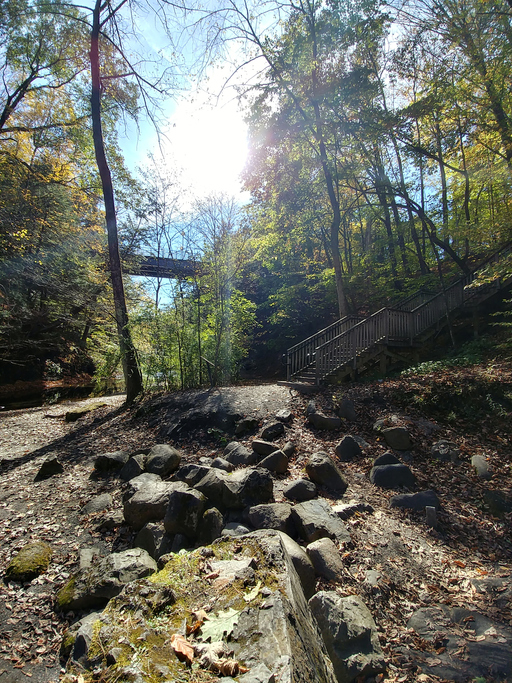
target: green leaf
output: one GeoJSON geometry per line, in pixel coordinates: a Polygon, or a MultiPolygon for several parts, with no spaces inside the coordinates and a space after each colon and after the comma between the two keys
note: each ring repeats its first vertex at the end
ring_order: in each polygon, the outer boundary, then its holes
{"type": "Polygon", "coordinates": [[[217,613],[219,615],[209,616],[201,628],[201,632],[197,639],[205,642],[209,640],[213,643],[214,642],[220,641],[230,636],[241,612],[231,608],[226,611],[217,613]]]}

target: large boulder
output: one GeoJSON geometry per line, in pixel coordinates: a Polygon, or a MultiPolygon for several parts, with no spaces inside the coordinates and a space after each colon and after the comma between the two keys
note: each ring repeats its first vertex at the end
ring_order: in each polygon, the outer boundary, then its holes
{"type": "Polygon", "coordinates": [[[250,522],[255,529],[274,529],[284,532],[289,535],[294,535],[295,531],[294,524],[292,518],[292,506],[286,503],[271,503],[267,504],[262,504],[251,507],[248,512],[248,517],[250,522]]]}
{"type": "MultiPolygon", "coordinates": [[[[148,581],[127,585],[93,626],[88,653],[99,654],[94,659],[94,674],[110,681],[114,673],[118,680],[145,682],[151,680],[190,680],[190,669],[186,661],[180,661],[173,646],[177,641],[194,656],[194,667],[207,669],[221,662],[226,674],[254,683],[281,681],[308,683],[337,683],[332,666],[293,565],[278,532],[257,532],[233,539],[223,539],[210,546],[206,555],[204,547],[186,554],[171,555],[164,568],[148,581]],[[199,626],[188,637],[178,636],[179,626],[185,618],[189,623],[199,622],[199,626]],[[193,616],[197,608],[210,601],[215,594],[215,608],[205,616],[193,616]],[[239,678],[241,663],[250,671],[239,678]],[[214,660],[207,658],[208,653],[215,655],[214,660]],[[137,618],[126,618],[135,613],[137,618]]],[[[68,673],[83,673],[71,660],[68,665],[68,673]]],[[[81,661],[87,665],[87,652],[81,661]]],[[[233,681],[227,676],[221,680],[233,681]]]]}
{"type": "Polygon", "coordinates": [[[362,454],[362,450],[357,440],[352,435],[345,435],[335,448],[336,455],[341,462],[348,462],[361,455],[362,454]]]}
{"type": "Polygon", "coordinates": [[[288,470],[289,459],[287,455],[281,450],[277,450],[272,453],[264,458],[259,462],[258,467],[268,469],[268,470],[277,474],[283,474],[288,470]]]}
{"type": "Polygon", "coordinates": [[[200,492],[188,487],[184,483],[183,487],[177,488],[171,492],[164,520],[165,531],[169,534],[181,534],[192,540],[196,538],[199,524],[201,520],[206,504],[206,497],[200,492]]]}
{"type": "Polygon", "coordinates": [[[247,466],[252,465],[258,461],[258,456],[254,451],[250,450],[238,442],[234,441],[229,443],[225,448],[223,454],[224,459],[235,466],[247,466]]]}
{"type": "Polygon", "coordinates": [[[32,580],[41,574],[47,571],[52,555],[52,550],[50,545],[44,542],[39,541],[35,541],[25,545],[11,560],[6,568],[5,577],[7,580],[23,582],[32,580]]]}
{"type": "Polygon", "coordinates": [[[323,537],[309,544],[306,550],[317,574],[321,577],[329,581],[340,581],[343,575],[343,563],[341,559],[340,554],[334,542],[329,538],[323,537]]]}
{"type": "Polygon", "coordinates": [[[221,511],[229,509],[242,509],[248,506],[271,502],[273,498],[273,481],[270,473],[267,469],[253,468],[243,468],[232,473],[228,473],[212,468],[202,480],[196,484],[195,489],[202,493],[221,511]]]}
{"type": "Polygon", "coordinates": [[[412,472],[408,466],[404,464],[390,464],[374,466],[370,473],[370,479],[371,483],[382,488],[391,489],[402,488],[400,487],[411,488],[415,486],[415,478],[412,472]]]}
{"type": "Polygon", "coordinates": [[[315,483],[306,479],[299,479],[291,482],[283,489],[283,494],[287,499],[299,502],[303,502],[307,500],[310,500],[316,497],[318,493],[317,488],[315,483]]]}
{"type": "Polygon", "coordinates": [[[78,571],[61,589],[57,595],[57,606],[64,611],[72,611],[93,609],[104,605],[113,597],[118,595],[126,584],[154,573],[158,567],[155,561],[144,549],[134,548],[99,559],[88,567],[78,571]]]}
{"type": "Polygon", "coordinates": [[[341,418],[334,416],[327,416],[321,412],[317,412],[316,410],[307,414],[307,419],[310,424],[317,429],[320,430],[332,431],[341,428],[341,418]]]}
{"type": "Polygon", "coordinates": [[[379,642],[375,623],[367,607],[359,597],[355,595],[343,597],[332,591],[321,591],[312,597],[309,602],[310,607],[317,621],[334,668],[338,683],[353,683],[356,679],[363,680],[385,670],[385,662],[379,642]]]}
{"type": "Polygon", "coordinates": [[[341,472],[335,463],[327,453],[321,451],[312,455],[308,460],[305,467],[307,474],[314,483],[320,486],[324,486],[328,489],[337,493],[343,494],[347,488],[347,483],[343,477],[341,472]]]}
{"type": "Polygon", "coordinates": [[[121,450],[117,450],[119,451],[104,453],[96,457],[94,463],[94,469],[100,473],[111,473],[119,470],[128,462],[130,455],[127,451],[121,450]]]}
{"type": "Polygon", "coordinates": [[[170,497],[173,491],[189,487],[184,482],[164,482],[160,480],[149,480],[128,499],[124,503],[124,517],[126,522],[136,531],[140,530],[147,522],[162,520],[165,516],[170,497]]]}
{"type": "Polygon", "coordinates": [[[413,494],[401,494],[392,496],[389,503],[390,507],[397,507],[410,509],[418,511],[424,510],[428,506],[439,509],[440,503],[438,496],[433,490],[429,490],[425,491],[421,491],[413,494]]]}
{"type": "Polygon", "coordinates": [[[398,426],[381,429],[381,433],[384,437],[388,446],[394,450],[405,451],[412,449],[412,443],[409,432],[406,428],[398,426]]]}

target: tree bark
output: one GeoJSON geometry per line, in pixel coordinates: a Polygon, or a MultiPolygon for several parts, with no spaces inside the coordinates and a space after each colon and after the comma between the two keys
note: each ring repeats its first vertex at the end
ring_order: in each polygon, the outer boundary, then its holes
{"type": "Polygon", "coordinates": [[[122,276],[122,270],[119,249],[116,212],[113,186],[111,174],[106,155],[102,129],[101,106],[101,84],[99,50],[101,7],[101,0],[96,0],[93,16],[93,23],[91,33],[90,61],[92,86],[91,101],[91,110],[94,148],[97,165],[101,181],[104,201],[109,253],[109,259],[117,328],[127,395],[126,401],[129,405],[142,391],[143,385],[136,353],[128,326],[128,316],[122,276]]]}

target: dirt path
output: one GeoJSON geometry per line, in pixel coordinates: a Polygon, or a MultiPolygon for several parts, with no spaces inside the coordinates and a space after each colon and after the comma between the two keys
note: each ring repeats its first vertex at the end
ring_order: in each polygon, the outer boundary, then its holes
{"type": "MultiPolygon", "coordinates": [[[[91,479],[94,457],[102,452],[123,449],[133,453],[159,442],[180,407],[188,411],[207,404],[232,408],[237,412],[263,420],[282,408],[290,408],[294,417],[285,439],[294,441],[298,447],[287,474],[280,479],[274,491],[278,502],[286,479],[302,477],[306,456],[321,449],[332,454],[340,437],[349,432],[367,440],[363,457],[341,465],[349,486],[342,502],[354,499],[371,505],[375,513],[356,515],[348,523],[353,541],[342,553],[346,574],[337,589],[341,594],[360,593],[375,617],[389,666],[387,681],[443,680],[430,672],[419,679],[418,657],[434,663],[440,655],[434,646],[413,636],[406,624],[416,609],[441,603],[453,607],[472,607],[495,619],[512,621],[510,605],[498,609],[489,596],[477,593],[471,580],[483,576],[512,577],[510,520],[493,518],[482,506],[482,493],[487,487],[510,490],[512,457],[508,436],[500,422],[500,442],[495,440],[496,426],[483,423],[477,433],[469,431],[470,425],[448,426],[418,414],[409,417],[394,402],[396,384],[355,385],[345,389],[344,396],[354,401],[358,419],[337,432],[318,432],[305,422],[305,409],[311,397],[327,414],[334,410],[332,390],[307,398],[273,384],[157,397],[129,411],[120,408],[121,397],[112,398],[109,405],[71,424],[46,414],[64,414],[67,405],[0,414],[0,451],[3,463],[0,478],[0,571],[2,575],[12,555],[32,539],[49,541],[54,551],[49,571],[25,585],[10,583],[0,585],[0,683],[16,683],[27,678],[40,683],[56,683],[60,676],[58,653],[64,629],[79,615],[61,615],[54,610],[54,595],[78,565],[79,549],[98,545],[107,553],[131,546],[132,533],[122,525],[108,531],[98,529],[99,514],[84,515],[79,512],[92,497],[107,492],[113,496],[112,510],[121,507],[122,486],[117,478],[91,479]],[[435,488],[442,502],[438,531],[425,527],[423,514],[388,508],[392,492],[371,486],[368,477],[374,458],[387,449],[372,427],[376,419],[390,413],[399,415],[413,436],[414,444],[410,464],[421,488],[435,488]],[[462,461],[456,464],[431,461],[430,444],[440,438],[455,440],[462,448],[462,461]],[[495,473],[489,483],[478,479],[468,467],[468,459],[476,452],[486,453],[495,473]],[[65,472],[45,481],[33,482],[44,458],[50,453],[58,455],[65,472]],[[375,585],[368,581],[369,570],[381,575],[375,585]]],[[[221,454],[226,438],[220,431],[199,426],[178,441],[185,463],[221,454]]],[[[240,440],[248,446],[253,436],[240,440]]]]}

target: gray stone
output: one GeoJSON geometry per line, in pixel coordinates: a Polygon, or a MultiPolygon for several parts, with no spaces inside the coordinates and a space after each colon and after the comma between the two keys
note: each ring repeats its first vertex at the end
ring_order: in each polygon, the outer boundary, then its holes
{"type": "Polygon", "coordinates": [[[124,514],[122,509],[117,509],[115,510],[107,511],[99,520],[96,526],[96,531],[111,531],[125,524],[124,514]]]}
{"type": "Polygon", "coordinates": [[[64,468],[58,459],[57,455],[51,455],[46,457],[41,466],[34,480],[35,481],[39,481],[47,479],[55,475],[63,472],[64,468]]]}
{"type": "Polygon", "coordinates": [[[279,446],[271,442],[260,439],[254,439],[251,444],[253,451],[260,455],[265,457],[278,450],[279,450],[279,446]]]}
{"type": "Polygon", "coordinates": [[[126,501],[125,500],[123,509],[126,522],[136,531],[141,529],[147,522],[162,520],[165,516],[171,493],[178,488],[182,488],[188,486],[182,482],[171,483],[159,480],[148,482],[126,501]]]}
{"type": "Polygon", "coordinates": [[[415,485],[415,478],[409,467],[404,464],[391,464],[387,465],[381,465],[373,467],[370,473],[370,480],[373,484],[382,488],[393,489],[402,487],[411,488],[415,485]]]}
{"type": "Polygon", "coordinates": [[[125,584],[156,572],[157,566],[155,560],[144,550],[140,548],[135,548],[101,558],[88,568],[81,570],[71,578],[57,594],[57,605],[61,610],[68,611],[85,610],[104,605],[111,598],[119,594],[125,584]]]}
{"type": "Polygon", "coordinates": [[[94,468],[97,472],[106,473],[120,470],[128,461],[130,456],[127,451],[119,450],[120,451],[111,452],[102,454],[96,457],[94,463],[94,468]]]}
{"type": "Polygon", "coordinates": [[[210,469],[203,478],[193,487],[204,494],[212,504],[221,510],[225,510],[226,508],[225,500],[229,493],[226,482],[227,473],[222,470],[214,468],[210,468],[210,469]]]}
{"type": "Polygon", "coordinates": [[[319,430],[333,431],[341,428],[341,419],[336,416],[327,416],[320,412],[315,412],[308,413],[307,419],[310,424],[314,427],[319,430]]]}
{"type": "Polygon", "coordinates": [[[348,486],[340,471],[334,462],[326,452],[319,452],[312,455],[308,460],[305,468],[308,475],[313,482],[320,486],[324,486],[330,490],[340,494],[344,493],[348,486]]]}
{"type": "Polygon", "coordinates": [[[365,570],[365,582],[374,588],[378,587],[381,582],[382,578],[382,573],[377,570],[365,570]]]}
{"type": "Polygon", "coordinates": [[[103,551],[100,547],[97,546],[87,547],[79,549],[79,569],[86,569],[92,566],[93,563],[97,557],[103,557],[105,553],[103,551]]]}
{"type": "Polygon", "coordinates": [[[291,457],[296,451],[296,444],[290,441],[287,441],[281,450],[289,457],[291,457]]]}
{"type": "Polygon", "coordinates": [[[273,529],[281,531],[289,535],[294,535],[295,529],[291,515],[292,507],[286,503],[270,503],[268,504],[261,504],[250,508],[248,512],[248,517],[251,524],[255,529],[273,529]]]}
{"type": "Polygon", "coordinates": [[[373,462],[373,466],[378,466],[392,464],[401,464],[401,459],[397,458],[395,454],[390,451],[388,451],[383,454],[379,455],[373,462]]]}
{"type": "Polygon", "coordinates": [[[304,549],[286,533],[279,532],[281,540],[286,551],[290,558],[299,578],[306,599],[308,599],[314,594],[316,585],[316,576],[314,568],[309,557],[304,549]]]}
{"type": "Polygon", "coordinates": [[[208,473],[209,467],[204,465],[192,464],[186,464],[178,469],[172,479],[184,482],[193,488],[208,473]]]}
{"type": "Polygon", "coordinates": [[[292,482],[285,487],[283,491],[283,495],[290,500],[301,502],[315,498],[317,495],[317,488],[313,481],[302,479],[292,481],[292,482]]]}
{"type": "Polygon", "coordinates": [[[134,541],[134,546],[146,550],[153,559],[158,560],[161,556],[170,552],[172,544],[172,538],[166,534],[163,522],[148,522],[138,533],[134,541]]]}
{"type": "Polygon", "coordinates": [[[346,520],[352,517],[357,514],[370,513],[374,513],[374,508],[370,505],[362,502],[354,501],[350,501],[349,503],[343,504],[338,504],[332,507],[333,512],[339,516],[341,520],[346,520]]]}
{"type": "Polygon", "coordinates": [[[145,468],[147,472],[157,474],[163,478],[167,477],[178,469],[181,459],[180,453],[174,448],[166,444],[157,444],[151,448],[146,461],[145,468]]]}
{"type": "Polygon", "coordinates": [[[351,540],[350,535],[346,527],[337,515],[333,512],[331,507],[328,502],[322,499],[316,499],[296,504],[292,509],[292,514],[297,530],[300,535],[308,544],[322,537],[328,537],[341,543],[347,543],[351,540]]]}
{"type": "MultiPolygon", "coordinates": [[[[265,664],[261,663],[254,667],[248,672],[237,679],[242,683],[276,683],[275,675],[271,672],[265,664]]],[[[222,682],[227,681],[224,677],[222,682]]]]}
{"type": "Polygon", "coordinates": [[[156,482],[163,483],[161,477],[155,474],[148,473],[144,473],[130,480],[126,489],[123,494],[122,499],[123,503],[130,498],[137,492],[146,488],[156,482]]]}
{"type": "Polygon", "coordinates": [[[198,539],[198,543],[201,545],[208,545],[221,536],[223,525],[223,517],[219,510],[214,507],[205,511],[199,528],[198,539]]]}
{"type": "Polygon", "coordinates": [[[244,466],[251,465],[257,462],[258,459],[256,454],[238,442],[231,442],[224,448],[223,456],[226,460],[235,466],[244,466]]]}
{"type": "Polygon", "coordinates": [[[329,581],[341,581],[343,574],[343,564],[338,550],[333,541],[329,538],[321,538],[307,545],[306,551],[313,565],[317,575],[329,581]]]}
{"type": "Polygon", "coordinates": [[[443,637],[443,650],[437,649],[433,663],[424,657],[424,652],[419,652],[412,647],[408,650],[408,654],[414,661],[421,662],[422,671],[445,680],[461,683],[480,678],[495,680],[509,680],[512,675],[512,658],[510,654],[510,644],[512,640],[512,629],[477,612],[458,607],[450,608],[444,605],[421,608],[414,613],[407,623],[407,627],[412,629],[425,640],[436,643],[440,632],[443,637]],[[464,657],[460,657],[460,652],[464,652],[464,657]]]}
{"type": "Polygon", "coordinates": [[[216,468],[222,470],[226,472],[231,472],[235,469],[234,465],[225,459],[221,457],[216,457],[211,463],[211,467],[216,468]]]}
{"type": "Polygon", "coordinates": [[[119,473],[120,478],[124,480],[124,481],[128,481],[140,475],[144,472],[144,468],[146,459],[145,455],[141,453],[130,457],[126,464],[122,468],[119,473]]]}
{"type": "Polygon", "coordinates": [[[481,595],[485,595],[498,609],[506,609],[512,601],[512,575],[506,576],[493,576],[473,578],[470,580],[471,586],[481,595]]]}
{"type": "Polygon", "coordinates": [[[493,515],[500,517],[505,514],[512,512],[512,499],[505,492],[498,490],[486,490],[483,495],[483,499],[485,504],[493,515]]]}
{"type": "Polygon", "coordinates": [[[423,510],[426,506],[433,507],[438,510],[441,504],[436,493],[431,490],[408,494],[401,494],[390,497],[389,505],[391,508],[396,507],[405,508],[419,511],[423,510]]]}
{"type": "Polygon", "coordinates": [[[412,449],[412,442],[408,430],[403,427],[397,427],[390,427],[382,429],[381,431],[389,447],[401,451],[406,451],[412,449]]]}
{"type": "Polygon", "coordinates": [[[309,401],[307,406],[306,409],[306,417],[315,412],[316,412],[316,404],[314,400],[310,400],[312,401],[309,401]]]}
{"type": "Polygon", "coordinates": [[[52,555],[52,549],[49,544],[41,541],[32,541],[23,546],[11,559],[6,569],[5,574],[6,579],[12,581],[24,582],[32,580],[41,574],[47,571],[52,555]]]}
{"type": "Polygon", "coordinates": [[[285,430],[283,423],[279,421],[276,421],[264,427],[261,433],[261,439],[267,441],[272,441],[277,438],[284,434],[285,430]]]}
{"type": "Polygon", "coordinates": [[[105,510],[112,505],[113,500],[112,497],[109,493],[104,493],[91,499],[80,511],[80,513],[85,515],[105,510]]]}
{"type": "Polygon", "coordinates": [[[425,506],[425,521],[426,525],[436,530],[438,524],[437,517],[437,512],[436,507],[432,506],[425,506]]]}
{"type": "Polygon", "coordinates": [[[337,445],[335,449],[336,454],[341,462],[348,462],[363,454],[360,446],[356,440],[350,435],[346,435],[337,445]]]}
{"type": "Polygon", "coordinates": [[[356,421],[357,417],[354,402],[349,399],[343,398],[338,407],[337,412],[340,417],[345,419],[349,421],[356,421]]]}
{"type": "Polygon", "coordinates": [[[489,465],[487,461],[483,456],[479,455],[474,455],[471,460],[471,464],[475,470],[478,477],[487,480],[491,479],[492,476],[492,472],[489,465]]]}
{"type": "Polygon", "coordinates": [[[164,520],[164,525],[165,529],[168,534],[181,534],[192,540],[196,537],[199,524],[206,506],[206,497],[200,492],[183,484],[183,488],[177,488],[171,492],[164,520]]]}
{"type": "Polygon", "coordinates": [[[238,470],[230,474],[212,468],[208,474],[194,487],[203,493],[210,501],[214,505],[222,511],[230,508],[240,509],[261,503],[271,502],[273,498],[273,481],[269,470],[258,468],[246,468],[238,470]]]}
{"type": "Polygon", "coordinates": [[[282,450],[277,450],[264,458],[259,462],[258,467],[265,468],[277,474],[284,474],[287,470],[289,461],[288,456],[284,454],[282,450]]]}
{"type": "Polygon", "coordinates": [[[92,613],[82,618],[79,622],[72,650],[71,656],[72,660],[85,668],[89,668],[90,663],[87,656],[94,632],[94,626],[99,620],[101,616],[101,612],[92,612],[92,613]]]}
{"type": "Polygon", "coordinates": [[[431,453],[432,457],[443,462],[448,461],[454,462],[458,460],[460,454],[460,450],[456,443],[442,439],[431,446],[431,453]]]}
{"type": "Polygon", "coordinates": [[[334,592],[328,592],[322,591],[313,596],[308,602],[315,617],[334,668],[338,683],[351,683],[357,679],[363,679],[385,671],[385,662],[379,642],[375,623],[367,607],[359,597],[354,595],[343,597],[334,592]]]}
{"type": "Polygon", "coordinates": [[[252,531],[248,527],[239,522],[230,522],[226,524],[221,533],[221,536],[241,536],[249,533],[252,531]]]}
{"type": "Polygon", "coordinates": [[[289,423],[293,419],[293,415],[291,411],[287,409],[282,409],[277,412],[275,416],[277,420],[285,423],[289,423]]]}

